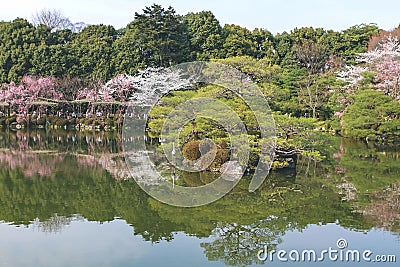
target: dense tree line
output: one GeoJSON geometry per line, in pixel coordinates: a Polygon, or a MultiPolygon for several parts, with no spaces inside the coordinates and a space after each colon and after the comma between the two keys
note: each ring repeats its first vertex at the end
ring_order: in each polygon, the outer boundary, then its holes
{"type": "MultiPolygon", "coordinates": [[[[8,115],[14,111],[15,116],[27,120],[29,113],[49,111],[39,107],[45,101],[46,107],[58,105],[58,109],[75,113],[77,108],[90,115],[99,110],[113,118],[121,118],[121,112],[132,94],[141,70],[155,69],[195,60],[215,61],[232,66],[249,75],[259,86],[267,98],[276,120],[282,146],[290,150],[309,153],[314,157],[321,157],[314,153],[314,145],[294,142],[292,138],[300,134],[307,140],[313,140],[304,130],[311,132],[315,129],[329,130],[347,136],[365,139],[395,140],[399,136],[400,96],[400,59],[399,28],[389,32],[381,30],[375,24],[364,24],[353,26],[341,32],[309,27],[298,28],[274,35],[266,29],[249,29],[236,25],[221,25],[216,17],[209,11],[180,15],[171,7],[166,8],[155,4],[144,9],[142,13],[135,13],[133,21],[122,29],[116,29],[112,26],[100,25],[87,26],[80,31],[29,22],[19,18],[11,22],[0,22],[0,82],[1,86],[0,101],[4,113],[8,106],[8,115]]],[[[150,125],[156,123],[159,116],[156,109],[150,119],[150,125]]],[[[206,132],[206,128],[197,130],[206,132]]],[[[155,127],[150,131],[157,132],[155,127]]]]}
{"type": "Polygon", "coordinates": [[[60,77],[66,76],[95,78],[105,81],[121,73],[133,74],[139,69],[149,66],[168,66],[182,62],[239,56],[248,56],[258,59],[263,59],[270,64],[285,66],[296,65],[301,58],[296,54],[296,47],[308,41],[323,46],[326,55],[334,55],[348,62],[354,61],[357,53],[365,52],[369,39],[379,31],[376,25],[358,25],[341,32],[316,28],[301,28],[275,35],[265,29],[250,30],[237,25],[228,25],[222,26],[212,12],[206,11],[184,15],[178,15],[172,7],[166,8],[155,4],[150,7],[146,7],[141,14],[135,13],[134,20],[124,28],[117,30],[113,26],[95,25],[88,26],[78,33],[68,29],[55,30],[41,23],[36,26],[24,19],[18,18],[10,22],[0,22],[0,83],[9,82],[19,82],[25,74],[60,77]]]}

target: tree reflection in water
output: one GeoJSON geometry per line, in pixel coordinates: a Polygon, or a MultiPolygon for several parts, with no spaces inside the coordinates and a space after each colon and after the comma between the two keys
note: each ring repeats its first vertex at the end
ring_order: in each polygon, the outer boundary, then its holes
{"type": "Polygon", "coordinates": [[[267,245],[269,251],[276,249],[277,245],[282,242],[281,238],[289,228],[284,230],[278,227],[277,220],[281,220],[283,219],[272,216],[271,217],[254,223],[250,225],[239,225],[235,223],[225,224],[220,224],[213,230],[212,235],[215,241],[207,243],[205,242],[201,244],[205,251],[207,258],[212,261],[221,260],[227,265],[236,266],[250,265],[254,263],[262,263],[257,260],[257,253],[263,245],[267,245]]]}
{"type": "Polygon", "coordinates": [[[71,222],[76,221],[84,221],[84,218],[80,215],[75,215],[68,217],[64,216],[60,216],[57,214],[55,214],[48,219],[44,221],[40,221],[40,219],[36,218],[33,220],[32,224],[33,228],[43,232],[50,233],[60,233],[63,229],[71,224],[71,222]]]}
{"type": "MultiPolygon", "coordinates": [[[[202,241],[201,246],[208,259],[221,261],[229,265],[246,265],[257,263],[257,251],[264,245],[274,248],[281,242],[281,238],[287,231],[304,229],[311,224],[336,223],[345,228],[361,231],[379,227],[392,231],[399,231],[399,182],[400,166],[398,162],[399,153],[397,148],[350,142],[339,138],[332,144],[333,148],[324,162],[316,163],[299,158],[297,169],[271,173],[258,191],[248,193],[248,184],[252,177],[244,177],[230,193],[218,201],[206,206],[191,208],[179,208],[166,205],[154,200],[141,190],[134,180],[127,178],[121,143],[123,138],[115,133],[99,132],[86,133],[80,132],[38,132],[0,132],[0,201],[2,205],[0,212],[0,220],[18,225],[32,225],[38,230],[48,232],[59,232],[73,221],[85,219],[100,222],[112,221],[117,216],[133,226],[133,233],[152,243],[172,240],[177,232],[208,239],[202,241]],[[344,183],[351,184],[356,194],[347,198],[344,183]]],[[[186,181],[197,186],[207,183],[215,177],[204,174],[179,173],[182,183],[186,181]]],[[[124,140],[134,143],[138,136],[124,140]]],[[[155,162],[162,165],[162,158],[157,158],[155,162]]]]}

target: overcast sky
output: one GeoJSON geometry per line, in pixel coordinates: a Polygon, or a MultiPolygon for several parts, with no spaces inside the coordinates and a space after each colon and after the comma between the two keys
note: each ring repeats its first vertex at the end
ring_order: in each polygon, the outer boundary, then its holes
{"type": "Polygon", "coordinates": [[[144,7],[156,3],[166,7],[170,6],[174,7],[178,14],[208,10],[213,12],[222,25],[227,23],[240,25],[252,29],[256,27],[268,29],[273,33],[289,31],[297,27],[309,26],[322,27],[326,29],[343,30],[355,25],[363,23],[377,23],[380,28],[387,30],[397,27],[400,23],[400,0],[172,0],[168,1],[164,0],[64,0],[2,0],[0,6],[0,20],[9,21],[19,17],[31,19],[33,13],[44,8],[58,9],[73,22],[84,22],[90,24],[101,24],[113,25],[116,29],[124,27],[133,20],[135,11],[140,13],[144,7]]]}

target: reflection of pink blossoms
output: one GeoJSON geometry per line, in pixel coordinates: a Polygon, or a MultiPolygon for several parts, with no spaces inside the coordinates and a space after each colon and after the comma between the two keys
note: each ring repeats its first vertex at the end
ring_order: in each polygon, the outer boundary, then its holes
{"type": "Polygon", "coordinates": [[[335,153],[333,154],[333,158],[341,158],[344,152],[344,147],[341,143],[340,148],[340,152],[335,153]]]}
{"type": "Polygon", "coordinates": [[[18,168],[22,170],[26,178],[27,177],[31,177],[35,175],[39,175],[41,177],[51,177],[55,172],[55,165],[63,160],[63,156],[57,155],[43,155],[25,151],[10,150],[8,151],[0,151],[0,164],[7,164],[10,169],[14,169],[18,168]]]}
{"type": "Polygon", "coordinates": [[[363,213],[367,218],[372,220],[377,226],[382,227],[389,230],[399,230],[400,212],[400,182],[399,182],[383,190],[373,194],[371,203],[363,209],[363,213]]]}

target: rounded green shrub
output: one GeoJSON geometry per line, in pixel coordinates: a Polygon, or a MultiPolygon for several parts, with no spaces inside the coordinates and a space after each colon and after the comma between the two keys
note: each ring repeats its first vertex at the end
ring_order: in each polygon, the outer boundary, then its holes
{"type": "Polygon", "coordinates": [[[195,140],[197,141],[190,141],[186,143],[183,147],[182,151],[183,155],[186,159],[192,160],[196,160],[200,158],[201,154],[199,147],[201,141],[199,140],[195,140]]]}

